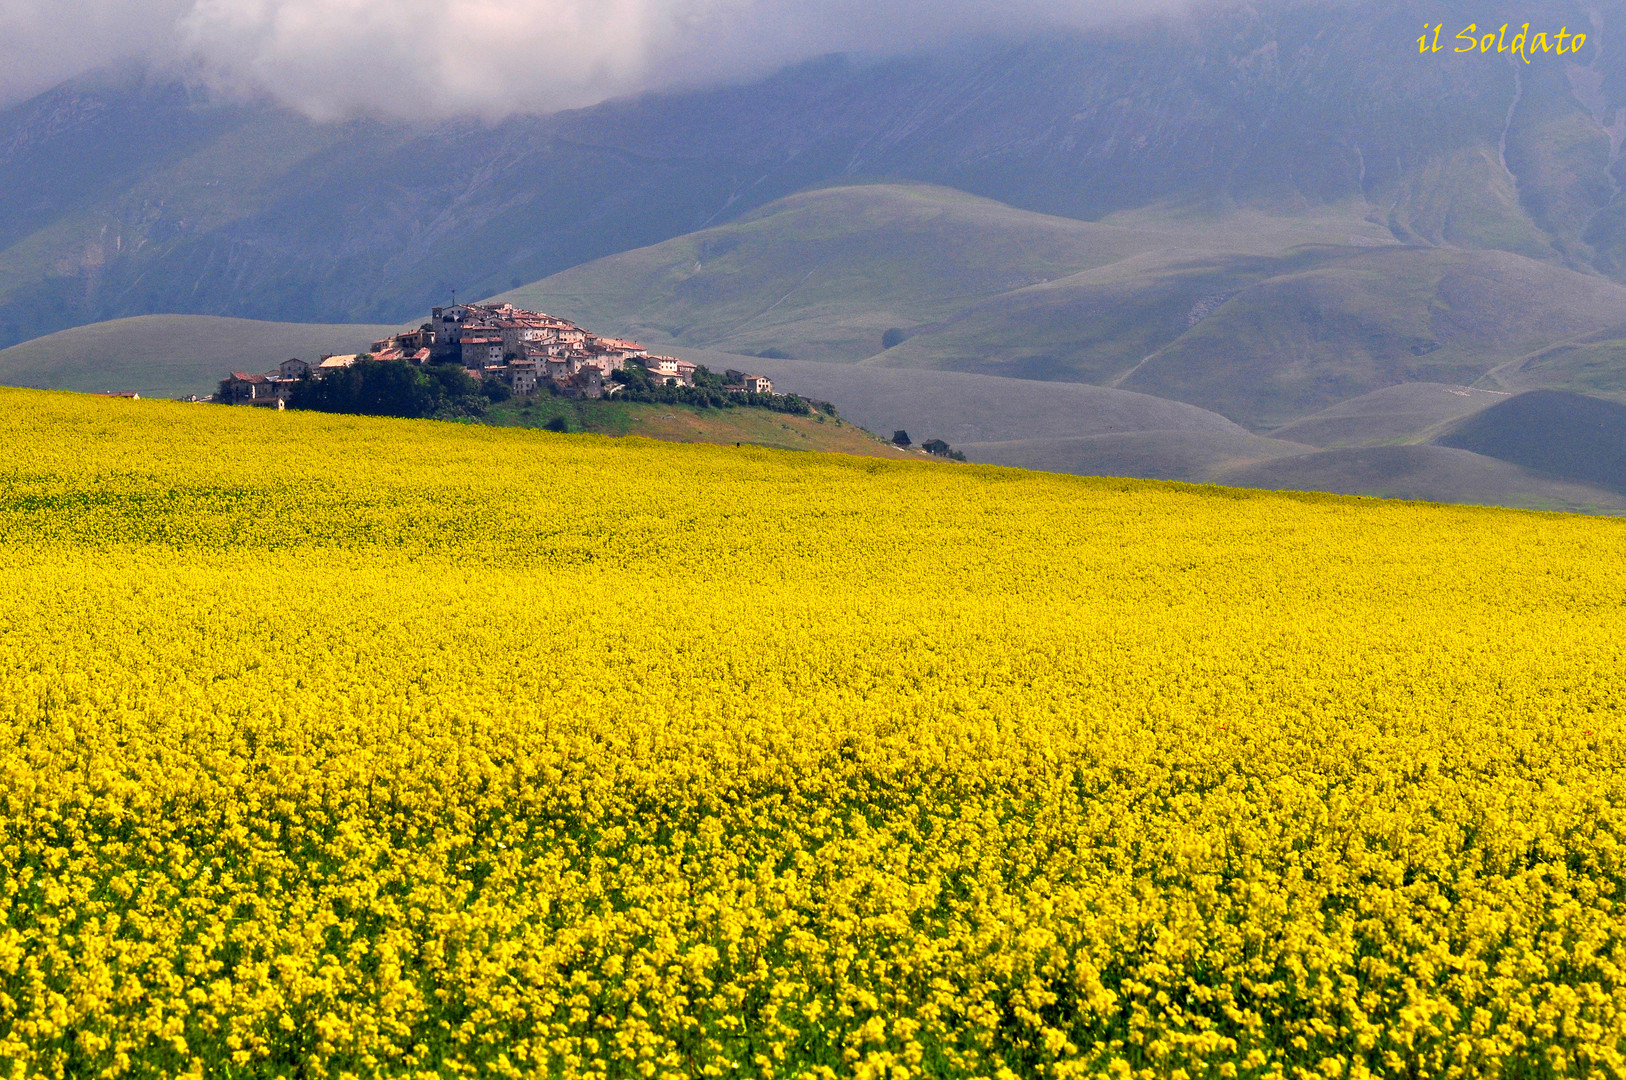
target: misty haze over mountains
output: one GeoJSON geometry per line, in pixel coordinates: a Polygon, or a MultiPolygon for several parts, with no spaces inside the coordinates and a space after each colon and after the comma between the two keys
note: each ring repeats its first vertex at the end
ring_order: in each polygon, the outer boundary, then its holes
{"type": "MultiPolygon", "coordinates": [[[[89,74],[0,111],[0,347],[89,323],[157,312],[307,323],[405,323],[446,298],[509,292],[669,345],[831,362],[1086,383],[1193,403],[1263,435],[1388,386],[1470,384],[1502,394],[1543,387],[1626,401],[1626,5],[1618,3],[1452,4],[1201,4],[1182,14],[1096,28],[1018,26],[996,36],[973,20],[911,55],[882,35],[867,56],[813,58],[746,84],[633,97],[564,113],[497,120],[331,120],[125,68],[89,74]],[[1416,55],[1423,20],[1456,26],[1495,19],[1585,29],[1591,44],[1574,61],[1416,55]]],[[[373,85],[413,81],[410,64],[371,71],[373,85]]],[[[1427,424],[1392,438],[1433,439],[1427,424]]]]}
{"type": "MultiPolygon", "coordinates": [[[[1086,218],[1167,199],[1280,209],[1363,197],[1402,241],[1500,248],[1618,276],[1626,265],[1626,202],[1609,203],[1623,172],[1600,120],[1626,101],[1626,66],[1595,61],[1580,78],[1557,62],[1519,72],[1496,60],[1415,56],[1416,9],[1282,5],[1260,11],[1205,11],[1191,19],[1094,36],[1054,33],[1020,43],[980,40],[920,57],[865,63],[834,59],[809,63],[750,86],[620,102],[546,118],[414,125],[365,121],[319,124],[277,107],[211,103],[172,84],[77,82],[13,107],[0,116],[0,235],[7,272],[0,288],[0,342],[83,322],[159,310],[321,321],[407,319],[455,287],[470,296],[512,287],[590,259],[700,229],[809,186],[865,176],[930,181],[1041,212],[1086,218]],[[1513,180],[1498,168],[1503,137],[1513,180]],[[1522,107],[1506,119],[1522,78],[1522,107]]],[[[1552,21],[1622,18],[1573,6],[1552,21]]]]}
{"type": "Polygon", "coordinates": [[[258,95],[321,119],[367,116],[414,120],[473,114],[489,119],[518,114],[544,114],[644,92],[748,81],[793,63],[839,52],[876,58],[994,34],[1018,37],[1046,29],[1086,29],[1164,11],[1181,13],[1214,0],[1008,0],[995,6],[978,0],[12,0],[0,14],[0,107],[111,63],[135,63],[229,93],[258,95]]]}

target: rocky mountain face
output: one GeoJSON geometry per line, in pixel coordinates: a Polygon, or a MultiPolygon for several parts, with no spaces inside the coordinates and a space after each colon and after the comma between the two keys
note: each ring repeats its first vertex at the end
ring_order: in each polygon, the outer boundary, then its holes
{"type": "Polygon", "coordinates": [[[409,318],[451,293],[485,296],[596,258],[717,225],[800,189],[868,177],[929,181],[1046,213],[1086,219],[1161,203],[1269,213],[1352,201],[1402,243],[1506,251],[1626,282],[1626,5],[1557,0],[1525,6],[1441,4],[1432,17],[1449,25],[1506,18],[1587,29],[1593,44],[1571,62],[1546,57],[1526,66],[1493,56],[1418,55],[1416,5],[1264,1],[1098,33],[970,44],[924,56],[871,62],[834,58],[795,67],[752,86],[642,98],[549,117],[417,126],[369,121],[319,124],[272,106],[214,101],[187,88],[125,73],[70,84],[0,113],[0,346],[77,324],[151,312],[202,313],[305,322],[387,322],[409,318]]]}

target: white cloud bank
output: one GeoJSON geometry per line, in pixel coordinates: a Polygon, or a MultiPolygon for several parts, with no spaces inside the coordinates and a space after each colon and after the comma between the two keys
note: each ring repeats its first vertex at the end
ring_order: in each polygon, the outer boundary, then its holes
{"type": "Polygon", "coordinates": [[[1110,18],[1182,7],[1182,0],[3,0],[0,4],[0,104],[15,101],[86,71],[128,57],[186,70],[227,89],[263,92],[318,117],[364,114],[403,117],[554,111],[645,90],[724,81],[758,75],[795,61],[832,52],[886,53],[912,49],[958,35],[1018,31],[1048,24],[1089,26],[1110,18]]]}

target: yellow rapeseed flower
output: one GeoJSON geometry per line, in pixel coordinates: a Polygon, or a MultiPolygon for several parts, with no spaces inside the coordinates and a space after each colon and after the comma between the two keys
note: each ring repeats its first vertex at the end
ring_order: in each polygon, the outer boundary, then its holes
{"type": "Polygon", "coordinates": [[[1626,525],[1618,521],[417,423],[0,391],[8,448],[0,490],[0,1073],[21,1076],[986,1077],[1269,1077],[1626,1074],[1626,770],[1626,525]]]}

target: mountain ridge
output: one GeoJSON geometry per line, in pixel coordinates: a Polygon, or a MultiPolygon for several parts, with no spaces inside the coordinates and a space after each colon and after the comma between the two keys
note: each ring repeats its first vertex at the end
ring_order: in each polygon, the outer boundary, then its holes
{"type": "MultiPolygon", "coordinates": [[[[1626,103],[1626,69],[1592,58],[1588,67],[1531,69],[1509,120],[1515,78],[1495,62],[1409,55],[1416,20],[1408,4],[1308,5],[1274,1],[1209,8],[1188,20],[1022,40],[991,39],[883,61],[823,58],[746,85],[642,97],[546,117],[415,125],[361,120],[319,124],[272,106],[208,100],[187,88],[146,79],[93,78],[0,111],[0,345],[115,316],[176,312],[307,322],[396,322],[451,294],[487,295],[585,262],[717,225],[805,188],[862,177],[937,183],[1028,210],[1092,220],[1161,203],[1286,213],[1359,199],[1389,235],[1409,243],[1506,250],[1607,276],[1626,276],[1626,166],[1606,122],[1626,103]]],[[[1496,17],[1514,6],[1449,0],[1437,16],[1496,17]]],[[[1579,24],[1591,17],[1585,4],[1547,0],[1536,14],[1579,24]]],[[[1626,12],[1597,10],[1604,50],[1626,33],[1626,12]]]]}
{"type": "Polygon", "coordinates": [[[1263,434],[1354,397],[1409,383],[1465,384],[1506,391],[1553,385],[1626,397],[1626,365],[1610,362],[1612,344],[1626,339],[1626,286],[1518,254],[1387,243],[1380,228],[1349,207],[1262,218],[1239,213],[1178,217],[1170,230],[1165,209],[1119,213],[1099,223],[1047,216],[927,185],[866,184],[801,192],[722,226],[599,260],[501,295],[519,305],[563,312],[658,345],[891,367],[909,367],[1115,387],[1195,404],[1263,434]]]}

